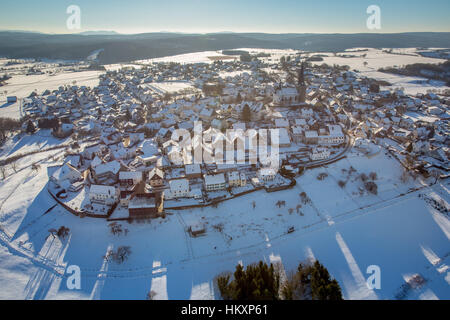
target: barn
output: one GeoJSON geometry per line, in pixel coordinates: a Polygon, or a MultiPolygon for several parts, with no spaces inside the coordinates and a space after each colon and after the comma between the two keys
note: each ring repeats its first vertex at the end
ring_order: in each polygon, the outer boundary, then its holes
{"type": "Polygon", "coordinates": [[[129,213],[129,218],[159,218],[163,210],[163,198],[161,193],[155,192],[156,193],[151,193],[135,194],[130,200],[128,205],[129,213]]]}

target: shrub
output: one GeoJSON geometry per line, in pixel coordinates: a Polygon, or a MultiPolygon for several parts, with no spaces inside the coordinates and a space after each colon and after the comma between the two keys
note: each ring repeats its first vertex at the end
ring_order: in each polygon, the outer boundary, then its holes
{"type": "Polygon", "coordinates": [[[377,180],[377,174],[376,172],[372,172],[369,174],[369,178],[374,181],[377,180]]]}
{"type": "Polygon", "coordinates": [[[58,229],[57,234],[58,238],[64,239],[69,235],[70,229],[65,227],[66,226],[62,226],[58,229]]]}
{"type": "Polygon", "coordinates": [[[377,185],[376,183],[372,181],[369,181],[365,183],[365,189],[369,192],[375,195],[377,195],[378,191],[377,193],[377,185]]]}
{"type": "Polygon", "coordinates": [[[120,264],[124,262],[128,259],[131,254],[131,247],[127,246],[122,246],[117,249],[117,251],[111,250],[108,251],[104,258],[108,261],[111,260],[118,264],[120,264]]]}

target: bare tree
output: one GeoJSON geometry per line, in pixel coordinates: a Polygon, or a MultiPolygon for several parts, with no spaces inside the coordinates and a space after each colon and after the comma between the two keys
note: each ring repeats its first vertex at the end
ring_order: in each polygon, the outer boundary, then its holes
{"type": "Polygon", "coordinates": [[[5,180],[6,176],[6,167],[4,166],[0,166],[0,172],[2,176],[2,180],[5,180]]]}
{"type": "Polygon", "coordinates": [[[404,169],[400,178],[400,181],[404,183],[408,182],[409,178],[409,174],[407,170],[405,169],[404,169]]]}
{"type": "Polygon", "coordinates": [[[39,171],[40,167],[41,166],[37,163],[33,163],[31,168],[32,168],[33,171],[39,171]]]}
{"type": "Polygon", "coordinates": [[[57,233],[58,233],[58,230],[57,230],[53,228],[52,228],[47,231],[51,234],[49,235],[52,235],[54,239],[55,238],[57,233]]]}
{"type": "Polygon", "coordinates": [[[154,290],[150,290],[152,291],[148,292],[146,299],[147,297],[147,300],[154,300],[154,298],[157,294],[154,290]]]}
{"type": "Polygon", "coordinates": [[[104,257],[107,261],[111,260],[115,262],[115,263],[120,264],[124,262],[128,259],[131,254],[131,247],[127,246],[122,246],[117,249],[117,251],[111,250],[110,249],[104,257]]]}
{"type": "Polygon", "coordinates": [[[122,226],[116,222],[114,222],[109,224],[111,234],[116,235],[121,235],[123,231],[122,228],[122,226]]]}
{"type": "Polygon", "coordinates": [[[435,181],[434,183],[435,185],[440,177],[441,173],[439,170],[435,169],[433,169],[430,174],[431,174],[432,177],[435,178],[435,181]]]}
{"type": "Polygon", "coordinates": [[[118,248],[116,254],[116,260],[120,263],[122,263],[128,259],[128,258],[131,254],[131,247],[127,246],[122,246],[118,248]]]}
{"type": "Polygon", "coordinates": [[[367,175],[364,173],[363,172],[360,176],[360,178],[362,182],[366,182],[368,179],[367,175]]]}
{"type": "Polygon", "coordinates": [[[64,239],[63,240],[69,235],[70,229],[64,226],[62,226],[58,229],[57,234],[57,235],[60,239],[64,239]]]}
{"type": "Polygon", "coordinates": [[[367,191],[375,195],[379,194],[378,193],[378,187],[376,183],[372,181],[368,181],[365,183],[365,187],[367,191]]]}

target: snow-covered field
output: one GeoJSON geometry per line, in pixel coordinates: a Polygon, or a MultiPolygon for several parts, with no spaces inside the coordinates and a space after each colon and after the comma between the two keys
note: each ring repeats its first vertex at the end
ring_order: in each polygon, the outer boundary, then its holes
{"type": "Polygon", "coordinates": [[[163,62],[190,63],[210,63],[214,62],[208,57],[216,57],[223,56],[221,49],[220,51],[206,51],[183,54],[165,57],[151,59],[141,60],[137,61],[140,63],[146,64],[150,63],[163,62]]]}
{"type": "MultiPolygon", "coordinates": [[[[39,154],[25,158],[23,168],[0,183],[0,268],[0,299],[145,299],[150,289],[156,293],[155,299],[219,299],[213,278],[223,271],[232,271],[238,262],[246,264],[264,260],[268,262],[281,261],[287,271],[294,269],[300,261],[313,257],[320,260],[340,283],[345,299],[394,299],[407,279],[418,272],[426,281],[423,287],[407,291],[405,299],[450,299],[450,273],[448,269],[450,249],[450,219],[435,210],[418,195],[425,194],[449,202],[449,183],[445,181],[432,187],[423,187],[423,182],[410,180],[406,185],[400,182],[401,167],[397,161],[382,152],[371,158],[364,157],[355,150],[347,158],[326,167],[306,171],[293,189],[274,193],[261,191],[221,203],[216,207],[173,212],[164,219],[153,220],[148,223],[121,223],[128,231],[127,235],[113,236],[109,231],[108,222],[101,219],[77,218],[58,206],[46,213],[55,203],[46,190],[48,160],[40,161],[41,169],[37,172],[28,167],[39,154]],[[377,172],[378,195],[359,194],[360,181],[356,178],[359,173],[377,172]],[[130,245],[132,253],[128,261],[120,264],[105,261],[104,256],[108,249],[130,245]],[[72,264],[81,268],[81,290],[67,289],[65,269],[72,264]],[[364,280],[370,276],[366,272],[369,265],[378,265],[381,269],[381,290],[368,290],[364,280]],[[195,239],[185,232],[187,226],[201,221],[206,227],[206,234],[195,239]],[[62,241],[49,235],[49,229],[56,229],[63,225],[71,229],[69,238],[62,241]],[[336,181],[348,178],[346,188],[340,188],[336,181]],[[312,203],[303,203],[300,196],[304,191],[312,203]],[[324,172],[329,175],[322,181],[317,179],[317,175],[324,172]],[[285,200],[286,206],[276,207],[278,200],[285,200]],[[347,170],[352,166],[357,171],[349,175],[347,170]],[[421,190],[408,193],[409,188],[422,188],[421,190]],[[288,234],[287,229],[295,226],[295,232],[288,234]]],[[[14,152],[20,152],[24,145],[14,152]]]]}
{"type": "Polygon", "coordinates": [[[173,93],[188,89],[191,90],[196,90],[192,83],[185,81],[167,81],[165,82],[156,82],[147,84],[147,87],[154,91],[154,92],[158,94],[173,93]]]}
{"type": "MultiPolygon", "coordinates": [[[[417,77],[409,77],[380,72],[376,71],[381,68],[392,67],[401,67],[406,65],[418,63],[433,64],[437,64],[445,62],[447,60],[441,59],[424,57],[418,54],[416,48],[398,49],[393,49],[392,53],[382,51],[384,50],[368,48],[367,51],[348,51],[345,53],[340,53],[336,56],[331,53],[322,53],[324,61],[318,62],[313,62],[313,64],[320,65],[324,63],[331,65],[348,65],[353,70],[358,70],[360,75],[378,80],[386,81],[392,84],[390,88],[394,89],[403,88],[406,94],[414,95],[418,93],[425,93],[429,90],[435,90],[449,89],[444,83],[437,81],[424,82],[425,78],[417,77]],[[352,56],[350,57],[341,57],[343,56],[352,56]]],[[[356,48],[360,50],[367,50],[364,48],[356,48]]]]}

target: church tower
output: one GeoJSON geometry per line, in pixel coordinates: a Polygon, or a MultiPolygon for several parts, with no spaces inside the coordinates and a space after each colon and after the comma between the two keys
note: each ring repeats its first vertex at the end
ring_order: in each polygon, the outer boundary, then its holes
{"type": "Polygon", "coordinates": [[[298,70],[298,88],[297,88],[299,95],[299,102],[301,103],[305,103],[306,93],[306,87],[304,73],[304,62],[302,62],[300,70],[298,70]]]}

